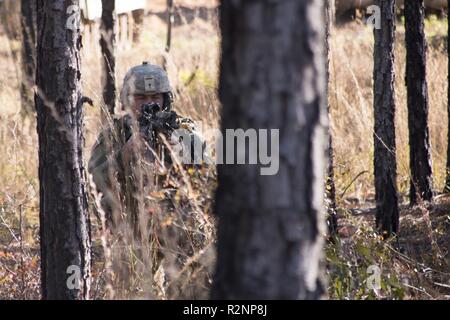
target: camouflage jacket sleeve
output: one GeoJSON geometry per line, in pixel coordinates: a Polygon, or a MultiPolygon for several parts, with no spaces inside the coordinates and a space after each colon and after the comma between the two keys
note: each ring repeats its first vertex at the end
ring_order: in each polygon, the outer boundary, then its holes
{"type": "Polygon", "coordinates": [[[89,160],[88,167],[88,171],[92,174],[94,182],[101,193],[109,186],[110,182],[108,178],[108,172],[111,165],[114,165],[114,161],[108,155],[108,148],[105,136],[109,136],[108,130],[103,130],[99,135],[96,142],[93,147],[91,152],[91,156],[89,160]]]}
{"type": "MultiPolygon", "coordinates": [[[[116,175],[119,168],[119,157],[123,144],[114,135],[112,128],[109,127],[101,131],[92,149],[88,165],[88,172],[93,175],[93,180],[97,188],[97,191],[102,193],[101,203],[103,208],[107,210],[111,209],[114,201],[115,187],[117,185],[115,182],[116,175]]],[[[115,123],[115,128],[117,128],[117,123],[115,123]]]]}

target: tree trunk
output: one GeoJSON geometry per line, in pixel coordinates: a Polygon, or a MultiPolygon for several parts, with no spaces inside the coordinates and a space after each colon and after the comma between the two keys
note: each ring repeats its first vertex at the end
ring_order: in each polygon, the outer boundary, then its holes
{"type": "Polygon", "coordinates": [[[163,55],[163,61],[162,66],[163,64],[163,69],[167,71],[168,63],[168,54],[170,51],[172,39],[172,28],[174,9],[174,5],[173,0],[167,0],[167,33],[166,38],[165,55],[163,55]]]}
{"type": "MultiPolygon", "coordinates": [[[[334,165],[333,148],[332,131],[330,126],[328,130],[328,161],[327,172],[326,195],[327,211],[328,215],[327,219],[329,238],[332,242],[338,233],[338,224],[336,208],[336,194],[334,176],[334,165]]],[[[334,0],[325,0],[325,8],[326,44],[325,42],[327,60],[326,65],[326,82],[327,112],[329,119],[331,116],[331,111],[329,101],[329,79],[330,43],[331,33],[333,22],[334,0]]]]}
{"type": "Polygon", "coordinates": [[[103,68],[102,66],[103,74],[103,98],[106,108],[110,115],[115,115],[116,95],[116,65],[115,61],[116,43],[116,31],[115,24],[116,20],[115,5],[115,0],[102,0],[102,7],[101,30],[100,43],[102,54],[103,68]]]}
{"type": "MultiPolygon", "coordinates": [[[[0,19],[1,23],[6,35],[9,40],[20,40],[21,27],[20,14],[21,16],[20,2],[16,0],[4,0],[0,1],[1,5],[0,10],[0,19]]],[[[12,50],[13,57],[15,58],[15,50],[12,50]]]]}
{"type": "Polygon", "coordinates": [[[33,87],[35,83],[35,72],[36,50],[36,1],[29,1],[21,0],[21,18],[22,40],[22,72],[21,95],[21,102],[22,106],[21,111],[24,116],[30,115],[34,115],[33,87]]]}
{"type": "Polygon", "coordinates": [[[374,51],[374,115],[375,119],[374,128],[374,170],[376,201],[376,225],[378,230],[386,237],[398,233],[399,219],[399,215],[396,178],[397,178],[395,128],[395,67],[394,63],[395,59],[394,47],[395,39],[395,24],[396,20],[395,9],[395,0],[376,0],[375,4],[381,9],[381,29],[374,29],[374,36],[375,40],[374,51]]]}
{"type": "Polygon", "coordinates": [[[38,45],[37,50],[37,93],[35,97],[38,122],[37,126],[39,141],[40,221],[41,269],[42,295],[43,299],[88,299],[90,284],[90,231],[85,188],[85,175],[83,161],[83,119],[81,85],[81,63],[80,59],[81,39],[79,20],[80,10],[77,1],[72,1],[73,6],[64,0],[37,0],[38,45]]]}
{"type": "Polygon", "coordinates": [[[145,14],[145,9],[140,9],[132,11],[133,23],[133,44],[139,44],[141,37],[145,14]]]}
{"type": "Polygon", "coordinates": [[[448,61],[449,61],[448,66],[448,130],[447,155],[446,176],[446,180],[444,190],[445,193],[450,193],[450,0],[448,0],[448,25],[449,29],[448,30],[447,49],[448,61]]]}
{"type": "Polygon", "coordinates": [[[411,175],[410,196],[411,205],[417,204],[419,199],[426,200],[431,200],[433,196],[432,187],[432,169],[430,153],[430,148],[428,124],[428,97],[426,77],[426,53],[427,47],[424,29],[424,21],[425,13],[423,0],[406,1],[405,6],[406,46],[407,55],[406,68],[407,101],[408,107],[408,120],[409,134],[411,175]]]}
{"type": "MultiPolygon", "coordinates": [[[[279,169],[275,175],[261,175],[261,165],[219,165],[215,212],[218,216],[218,256],[212,295],[213,299],[320,299],[325,291],[321,267],[325,226],[323,202],[325,169],[327,117],[326,113],[325,66],[323,0],[301,1],[222,1],[220,7],[220,18],[222,38],[222,53],[219,95],[223,105],[221,127],[224,134],[226,129],[269,129],[279,129],[280,146],[279,169]]],[[[276,143],[269,146],[274,153],[276,143]]],[[[231,146],[225,144],[225,150],[230,150],[231,146]]]]}

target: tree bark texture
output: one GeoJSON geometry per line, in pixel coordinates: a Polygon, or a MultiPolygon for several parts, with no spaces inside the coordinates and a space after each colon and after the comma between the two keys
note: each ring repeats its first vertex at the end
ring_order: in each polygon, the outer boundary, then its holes
{"type": "Polygon", "coordinates": [[[83,162],[83,118],[81,84],[81,65],[80,60],[81,38],[79,20],[80,11],[78,1],[52,0],[37,0],[38,39],[37,54],[37,92],[35,99],[37,114],[37,126],[39,141],[40,220],[41,270],[42,299],[88,299],[90,284],[90,231],[85,188],[85,170],[83,162]]]}
{"type": "Polygon", "coordinates": [[[405,1],[406,48],[407,55],[406,60],[406,74],[408,118],[410,153],[411,180],[410,189],[410,201],[412,205],[417,204],[419,199],[418,196],[423,200],[431,200],[433,196],[432,187],[432,168],[430,152],[431,152],[428,124],[428,93],[426,77],[426,53],[427,47],[424,29],[424,24],[425,12],[423,0],[405,1]]]}
{"type": "Polygon", "coordinates": [[[375,44],[374,49],[374,119],[374,171],[376,202],[376,225],[378,230],[385,236],[389,236],[398,232],[399,218],[397,187],[396,143],[395,138],[395,67],[394,63],[395,59],[394,49],[395,37],[395,24],[396,20],[395,9],[395,0],[376,0],[375,4],[381,9],[381,29],[374,29],[375,44]]]}
{"type": "Polygon", "coordinates": [[[22,40],[22,72],[21,95],[21,102],[22,106],[21,109],[23,115],[34,115],[33,87],[35,83],[36,45],[36,1],[31,1],[21,0],[21,18],[22,40]]]}
{"type": "Polygon", "coordinates": [[[102,55],[103,69],[103,98],[106,108],[110,115],[115,115],[116,99],[116,64],[115,60],[116,46],[116,25],[115,0],[102,0],[102,8],[101,29],[100,44],[102,55]]]}
{"type": "Polygon", "coordinates": [[[212,297],[222,299],[318,299],[323,296],[325,288],[322,275],[323,237],[325,233],[325,216],[323,204],[327,131],[326,97],[324,8],[322,0],[296,1],[291,0],[231,1],[223,0],[220,7],[220,20],[222,36],[222,53],[219,95],[223,106],[221,127],[224,134],[226,129],[279,129],[280,142],[279,172],[274,175],[260,175],[260,165],[219,165],[215,212],[218,216],[218,257],[212,297]]]}

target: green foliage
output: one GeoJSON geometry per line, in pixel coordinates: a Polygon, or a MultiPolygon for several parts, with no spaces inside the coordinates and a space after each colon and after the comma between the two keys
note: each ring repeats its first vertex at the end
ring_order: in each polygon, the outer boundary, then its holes
{"type": "MultiPolygon", "coordinates": [[[[335,244],[328,244],[326,247],[326,256],[328,268],[329,284],[329,295],[331,299],[358,300],[387,299],[405,299],[405,291],[398,277],[392,267],[392,262],[394,259],[392,252],[389,248],[394,240],[385,242],[370,226],[358,223],[359,227],[356,231],[350,238],[338,240],[335,244]],[[369,272],[370,266],[380,268],[380,290],[372,289],[368,286],[368,281],[373,276],[373,272],[369,272]]],[[[348,214],[347,221],[354,220],[348,214]]]]}

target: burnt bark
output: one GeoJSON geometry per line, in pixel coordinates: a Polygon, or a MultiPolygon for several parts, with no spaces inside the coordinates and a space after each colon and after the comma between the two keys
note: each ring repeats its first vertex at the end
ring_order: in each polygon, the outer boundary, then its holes
{"type": "Polygon", "coordinates": [[[167,0],[167,30],[166,45],[165,50],[167,53],[169,52],[171,47],[172,33],[172,28],[174,11],[174,7],[173,0],[167,0]]]}
{"type": "Polygon", "coordinates": [[[448,98],[447,96],[448,102],[448,131],[447,152],[446,177],[446,178],[444,190],[445,193],[450,193],[450,0],[447,1],[448,5],[448,24],[449,30],[448,28],[447,51],[449,63],[448,66],[448,98]]]}
{"type": "Polygon", "coordinates": [[[36,46],[36,1],[29,1],[21,0],[21,19],[22,41],[22,66],[21,99],[21,113],[25,116],[34,114],[34,98],[33,87],[35,83],[36,46]]]}
{"type": "Polygon", "coordinates": [[[399,224],[399,215],[397,189],[397,175],[395,129],[395,67],[394,63],[395,59],[394,47],[395,39],[395,24],[396,20],[395,9],[395,0],[376,0],[375,5],[379,6],[381,13],[381,29],[374,28],[374,71],[373,71],[374,83],[374,172],[376,207],[376,226],[380,233],[387,237],[397,233],[399,224]]]}
{"type": "Polygon", "coordinates": [[[163,61],[162,66],[163,64],[163,69],[167,71],[168,57],[168,53],[170,52],[172,39],[172,27],[174,16],[174,5],[173,0],[167,0],[167,31],[166,40],[165,53],[166,53],[163,57],[163,61]]]}
{"type": "Polygon", "coordinates": [[[40,221],[41,271],[42,299],[88,299],[90,284],[90,231],[85,188],[85,170],[83,162],[83,118],[81,84],[81,63],[80,58],[81,40],[78,1],[52,0],[54,1],[37,0],[37,23],[38,29],[37,52],[37,73],[36,77],[37,91],[35,98],[39,144],[40,221]]]}
{"type": "Polygon", "coordinates": [[[428,123],[428,93],[426,77],[426,55],[427,47],[424,29],[424,23],[425,13],[423,0],[405,1],[405,8],[406,46],[406,77],[407,95],[409,136],[411,177],[410,190],[410,199],[411,205],[417,204],[419,199],[427,201],[432,199],[433,195],[432,188],[432,167],[430,153],[430,145],[428,123]]]}
{"type": "MultiPolygon", "coordinates": [[[[279,169],[275,175],[261,175],[261,165],[219,165],[215,212],[218,216],[218,255],[212,297],[216,299],[320,299],[325,291],[322,274],[323,236],[325,232],[325,215],[323,205],[325,168],[327,120],[326,111],[326,90],[323,1],[319,0],[303,1],[224,1],[220,4],[220,21],[222,37],[222,52],[219,95],[223,106],[221,128],[223,134],[229,129],[279,129],[280,146],[279,169]]],[[[225,144],[225,150],[232,147],[225,144]]]]}
{"type": "Polygon", "coordinates": [[[116,89],[116,63],[115,59],[116,45],[116,31],[115,24],[116,20],[115,5],[115,0],[102,0],[101,34],[100,39],[100,45],[102,54],[103,86],[103,98],[106,108],[110,115],[115,115],[116,99],[117,94],[116,89]]]}
{"type": "MultiPolygon", "coordinates": [[[[329,239],[332,241],[338,234],[338,224],[336,200],[336,191],[334,177],[334,167],[333,144],[333,140],[331,126],[328,129],[328,159],[326,185],[326,197],[327,211],[328,215],[327,220],[329,239]]],[[[329,119],[331,116],[331,109],[329,101],[329,84],[330,74],[329,70],[330,60],[330,40],[334,14],[334,0],[325,0],[325,35],[326,43],[325,41],[326,55],[326,82],[327,112],[329,119]]]]}
{"type": "MultiPolygon", "coordinates": [[[[0,7],[0,16],[1,20],[0,21],[2,25],[4,31],[6,35],[9,40],[20,40],[21,29],[20,14],[21,16],[20,2],[16,0],[4,0],[0,2],[1,6],[0,7]]],[[[15,54],[15,50],[12,50],[13,57],[16,58],[15,54]]]]}
{"type": "Polygon", "coordinates": [[[145,10],[143,9],[140,9],[132,11],[133,23],[133,44],[138,44],[140,41],[142,32],[143,24],[144,24],[145,10]]]}

